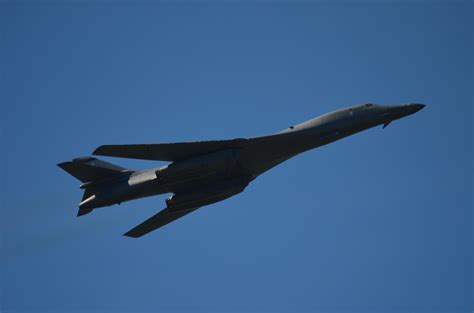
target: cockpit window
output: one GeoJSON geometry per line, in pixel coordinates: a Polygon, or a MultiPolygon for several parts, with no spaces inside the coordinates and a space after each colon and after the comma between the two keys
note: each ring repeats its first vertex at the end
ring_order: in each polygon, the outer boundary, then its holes
{"type": "Polygon", "coordinates": [[[365,107],[371,107],[374,105],[372,104],[365,104],[365,107]]]}

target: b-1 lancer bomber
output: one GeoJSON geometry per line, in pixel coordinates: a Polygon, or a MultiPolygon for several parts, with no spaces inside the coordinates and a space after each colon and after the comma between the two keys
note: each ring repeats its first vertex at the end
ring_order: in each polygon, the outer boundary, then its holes
{"type": "Polygon", "coordinates": [[[145,170],[131,170],[91,157],[84,157],[58,164],[58,166],[82,182],[80,188],[85,190],[79,206],[78,216],[86,214],[97,208],[109,206],[140,198],[168,193],[175,194],[166,199],[166,208],[123,235],[131,237],[140,237],[194,211],[203,206],[218,202],[241,193],[251,181],[270,169],[302,152],[319,147],[378,125],[387,126],[393,121],[410,115],[422,109],[425,105],[423,104],[382,105],[370,104],[356,105],[331,112],[271,135],[251,138],[241,138],[226,140],[155,144],[105,145],[97,148],[92,155],[160,161],[170,161],[169,165],[145,170]]]}

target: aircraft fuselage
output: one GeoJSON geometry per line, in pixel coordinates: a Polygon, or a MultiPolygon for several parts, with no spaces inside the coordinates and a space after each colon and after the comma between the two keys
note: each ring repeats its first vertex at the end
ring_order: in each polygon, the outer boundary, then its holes
{"type": "MultiPolygon", "coordinates": [[[[114,175],[85,182],[82,186],[86,191],[80,205],[79,216],[88,213],[93,209],[145,197],[168,193],[176,194],[166,200],[168,212],[184,212],[228,198],[243,191],[249,182],[268,170],[298,154],[333,142],[367,129],[380,125],[386,126],[392,121],[417,112],[425,106],[420,104],[409,104],[392,106],[368,104],[364,104],[338,110],[290,127],[275,134],[247,139],[236,139],[228,142],[220,149],[213,148],[204,153],[198,153],[186,158],[181,157],[166,166],[137,171],[121,170],[114,175]]],[[[93,154],[162,160],[170,158],[164,150],[157,154],[149,146],[132,145],[128,146],[101,146],[93,154]],[[139,150],[145,157],[136,156],[133,149],[139,150]]],[[[74,167],[74,161],[58,165],[78,177],[67,168],[74,167]]],[[[88,164],[86,159],[77,159],[81,162],[88,164]]],[[[109,163],[93,159],[97,162],[109,163]]]]}

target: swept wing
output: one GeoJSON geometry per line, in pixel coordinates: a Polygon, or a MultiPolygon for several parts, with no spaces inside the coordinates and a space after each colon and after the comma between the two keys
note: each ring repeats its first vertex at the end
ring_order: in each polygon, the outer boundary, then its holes
{"type": "Polygon", "coordinates": [[[137,238],[166,225],[167,224],[176,220],[194,211],[198,208],[188,210],[172,211],[167,208],[161,211],[144,222],[138,225],[124,234],[124,236],[132,237],[137,238]]]}
{"type": "Polygon", "coordinates": [[[116,145],[104,145],[97,148],[93,153],[95,155],[110,156],[115,157],[165,161],[178,161],[197,156],[229,148],[241,148],[245,146],[248,140],[239,137],[238,139],[226,140],[189,142],[177,143],[151,144],[138,144],[116,145]]]}

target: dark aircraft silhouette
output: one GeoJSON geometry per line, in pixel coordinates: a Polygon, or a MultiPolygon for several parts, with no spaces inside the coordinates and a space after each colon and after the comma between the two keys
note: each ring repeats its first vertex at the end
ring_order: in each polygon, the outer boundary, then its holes
{"type": "Polygon", "coordinates": [[[166,200],[167,207],[149,219],[123,235],[131,237],[140,237],[169,223],[199,208],[228,198],[242,192],[250,182],[264,172],[300,153],[335,141],[378,125],[387,126],[393,121],[415,113],[423,108],[423,104],[408,104],[391,106],[370,104],[364,104],[341,109],[318,117],[271,135],[246,139],[242,138],[227,140],[158,144],[104,145],[97,148],[92,154],[96,155],[149,160],[170,161],[169,165],[158,168],[136,171],[127,169],[90,157],[84,157],[58,164],[58,166],[82,182],[80,188],[85,190],[79,206],[78,216],[86,214],[97,208],[108,206],[135,199],[167,193],[175,193],[166,200]]]}

